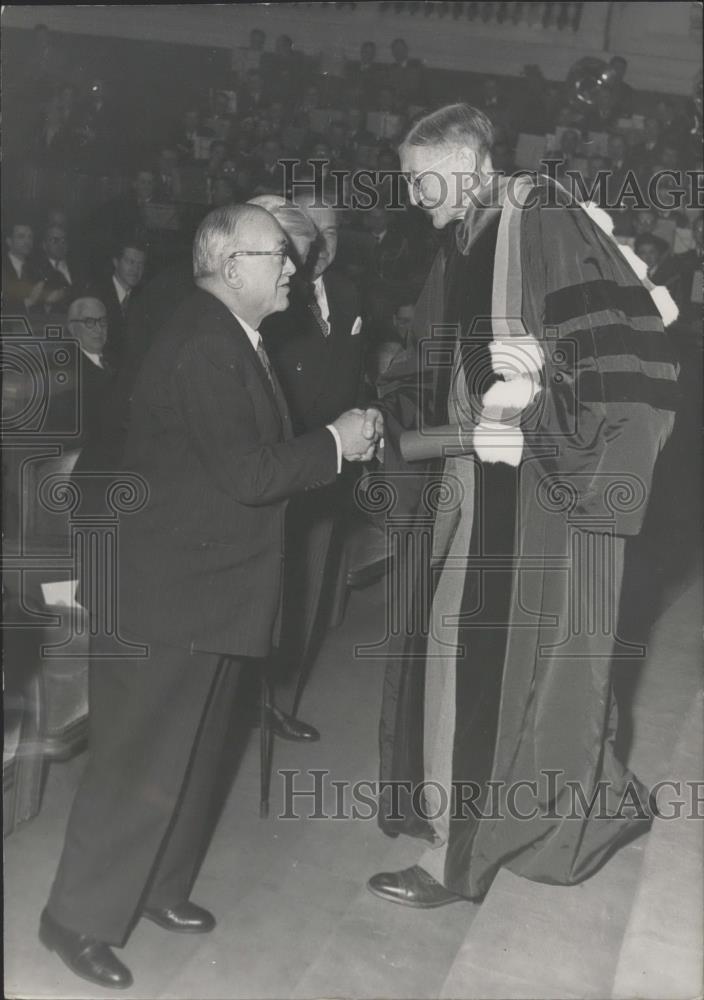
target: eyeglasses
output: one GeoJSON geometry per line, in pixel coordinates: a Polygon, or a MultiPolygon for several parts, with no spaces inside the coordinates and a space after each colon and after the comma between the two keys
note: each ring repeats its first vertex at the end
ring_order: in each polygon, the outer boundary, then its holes
{"type": "Polygon", "coordinates": [[[264,251],[255,251],[243,250],[234,252],[227,257],[227,261],[233,259],[239,256],[271,256],[280,258],[282,267],[286,259],[290,257],[288,249],[278,249],[280,250],[264,251]]]}
{"type": "Polygon", "coordinates": [[[89,330],[94,331],[100,328],[103,329],[107,328],[108,324],[108,319],[106,315],[101,317],[85,317],[75,320],[75,322],[81,323],[86,326],[89,330]]]}

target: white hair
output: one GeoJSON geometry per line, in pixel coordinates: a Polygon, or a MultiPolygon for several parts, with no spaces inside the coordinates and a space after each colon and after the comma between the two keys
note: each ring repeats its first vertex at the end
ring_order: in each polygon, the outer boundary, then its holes
{"type": "Polygon", "coordinates": [[[198,280],[216,274],[227,251],[232,253],[232,243],[237,241],[238,231],[245,225],[256,222],[269,214],[259,206],[245,204],[224,206],[209,213],[201,223],[195,235],[192,254],[194,279],[198,280]]]}

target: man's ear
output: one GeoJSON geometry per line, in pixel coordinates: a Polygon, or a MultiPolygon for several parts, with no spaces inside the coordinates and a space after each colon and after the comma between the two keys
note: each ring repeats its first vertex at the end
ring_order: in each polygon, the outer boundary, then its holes
{"type": "Polygon", "coordinates": [[[239,289],[242,284],[237,259],[227,259],[222,266],[223,277],[230,288],[239,289]]]}
{"type": "Polygon", "coordinates": [[[478,169],[478,157],[476,151],[464,144],[459,151],[459,158],[468,173],[476,173],[478,169]]]}

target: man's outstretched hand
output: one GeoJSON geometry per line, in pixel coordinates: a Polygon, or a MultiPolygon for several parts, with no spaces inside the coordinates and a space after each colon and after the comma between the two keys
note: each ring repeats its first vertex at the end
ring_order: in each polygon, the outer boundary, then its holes
{"type": "Polygon", "coordinates": [[[375,453],[383,434],[383,417],[380,411],[374,408],[370,408],[365,411],[357,408],[345,412],[332,423],[340,436],[343,457],[348,461],[365,462],[371,460],[375,453]]]}

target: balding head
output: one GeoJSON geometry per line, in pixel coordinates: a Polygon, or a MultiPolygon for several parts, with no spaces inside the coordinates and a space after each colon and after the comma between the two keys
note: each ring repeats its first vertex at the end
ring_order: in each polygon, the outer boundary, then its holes
{"type": "Polygon", "coordinates": [[[295,267],[288,256],[288,245],[285,233],[270,213],[256,205],[224,206],[212,212],[201,223],[194,239],[193,254],[194,277],[196,284],[222,301],[231,310],[256,329],[264,317],[287,308],[290,275],[295,272],[295,267]]]}
{"type": "Polygon", "coordinates": [[[108,329],[107,310],[102,301],[96,297],[90,296],[84,296],[73,300],[68,309],[68,325],[70,333],[78,340],[82,350],[90,354],[102,355],[107,337],[108,329]]]}

